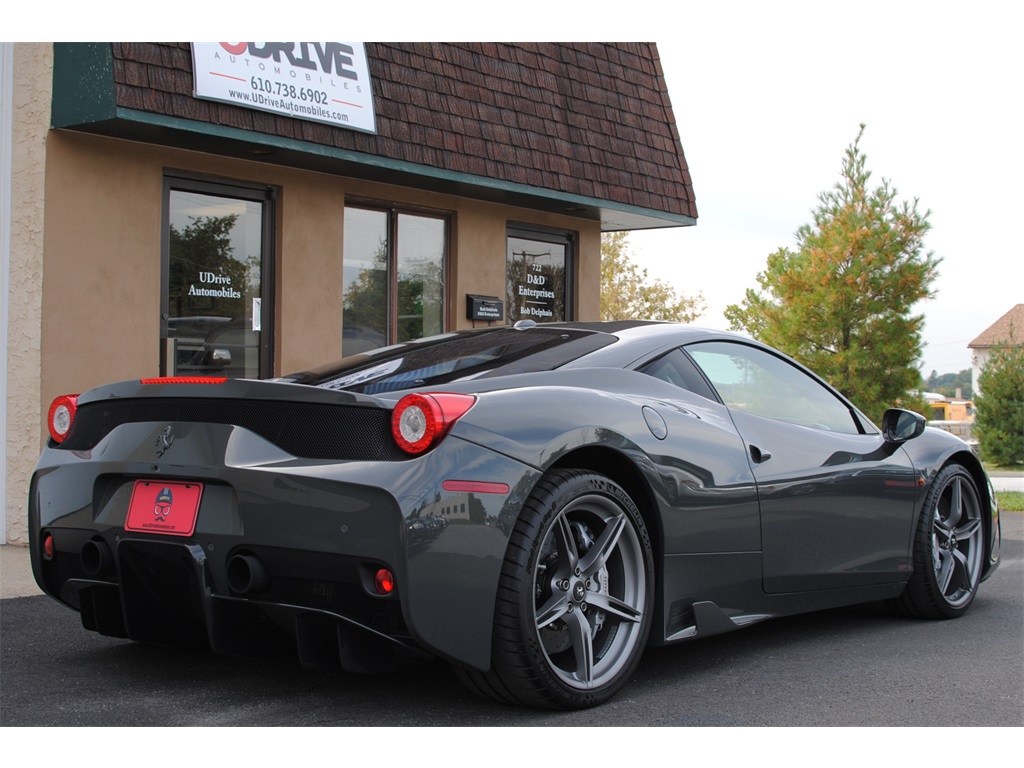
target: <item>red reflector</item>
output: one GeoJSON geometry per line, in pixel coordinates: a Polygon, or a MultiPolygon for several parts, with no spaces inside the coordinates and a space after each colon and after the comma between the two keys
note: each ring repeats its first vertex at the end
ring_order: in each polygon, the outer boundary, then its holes
{"type": "Polygon", "coordinates": [[[375,587],[380,594],[384,595],[389,594],[394,590],[395,584],[394,575],[389,569],[381,568],[376,572],[374,581],[375,587]]]}
{"type": "Polygon", "coordinates": [[[508,494],[510,489],[508,485],[503,483],[471,481],[445,480],[442,484],[443,489],[447,491],[454,492],[484,493],[493,494],[508,494]]]}
{"type": "Polygon", "coordinates": [[[45,560],[52,560],[55,553],[55,549],[52,535],[48,534],[43,538],[43,556],[45,560]]]}
{"type": "Polygon", "coordinates": [[[182,376],[180,377],[170,377],[148,378],[140,379],[140,383],[144,385],[158,384],[221,384],[227,381],[227,377],[194,377],[182,376]]]}

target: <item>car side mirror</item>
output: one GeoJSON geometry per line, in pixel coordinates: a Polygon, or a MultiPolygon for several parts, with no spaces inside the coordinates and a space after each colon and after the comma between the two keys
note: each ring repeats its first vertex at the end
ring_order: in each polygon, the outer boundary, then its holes
{"type": "Polygon", "coordinates": [[[926,424],[926,419],[920,414],[907,410],[891,408],[885,411],[882,421],[882,429],[885,441],[898,444],[917,437],[923,434],[926,424]]]}

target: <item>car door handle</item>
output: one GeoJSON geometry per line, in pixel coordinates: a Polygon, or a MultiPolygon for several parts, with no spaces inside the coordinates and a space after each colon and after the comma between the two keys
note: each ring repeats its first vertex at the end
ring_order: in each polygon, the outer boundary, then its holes
{"type": "Polygon", "coordinates": [[[762,450],[755,445],[751,444],[749,448],[750,455],[754,463],[758,464],[766,462],[772,457],[771,453],[762,450]]]}

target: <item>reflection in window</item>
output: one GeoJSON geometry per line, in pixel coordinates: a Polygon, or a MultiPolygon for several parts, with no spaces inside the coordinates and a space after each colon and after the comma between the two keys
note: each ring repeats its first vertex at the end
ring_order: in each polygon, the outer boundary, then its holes
{"type": "Polygon", "coordinates": [[[262,276],[264,229],[263,202],[201,193],[195,190],[169,189],[168,208],[167,312],[166,337],[171,343],[166,368],[171,375],[209,375],[257,378],[260,374],[260,336],[262,325],[262,276]]]}
{"type": "Polygon", "coordinates": [[[691,359],[680,350],[676,349],[641,368],[640,371],[655,378],[662,380],[711,400],[717,400],[716,396],[695,366],[691,359]]]}
{"type": "Polygon", "coordinates": [[[438,334],[443,331],[443,273],[445,242],[445,222],[441,219],[399,214],[398,218],[397,277],[397,301],[398,309],[396,343],[438,334]]]}
{"type": "Polygon", "coordinates": [[[348,359],[290,378],[304,384],[374,394],[421,386],[432,387],[453,381],[552,370],[614,342],[616,338],[608,334],[573,330],[535,328],[526,333],[507,327],[497,327],[464,335],[451,335],[407,347],[386,350],[361,358],[348,359]]]}
{"type": "Polygon", "coordinates": [[[508,320],[512,323],[522,319],[529,319],[538,322],[559,322],[571,319],[567,313],[569,278],[572,239],[567,235],[551,235],[544,233],[532,233],[525,230],[509,229],[506,249],[506,291],[508,320]]]}
{"type": "Polygon", "coordinates": [[[441,333],[444,329],[444,276],[447,241],[447,220],[441,217],[348,206],[345,211],[345,227],[343,265],[343,356],[359,354],[393,343],[411,340],[441,333]]]}
{"type": "Polygon", "coordinates": [[[713,384],[722,399],[727,405],[756,415],[820,429],[855,434],[860,431],[848,407],[830,391],[802,370],[775,355],[748,345],[728,342],[703,342],[687,345],[686,350],[713,384]]]}
{"type": "Polygon", "coordinates": [[[346,207],[344,224],[343,289],[343,355],[358,354],[387,344],[387,290],[388,216],[386,212],[346,207]]]}

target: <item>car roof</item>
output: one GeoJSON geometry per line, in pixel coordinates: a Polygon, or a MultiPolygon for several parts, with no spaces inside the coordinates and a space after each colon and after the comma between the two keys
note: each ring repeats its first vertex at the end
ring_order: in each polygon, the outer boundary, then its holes
{"type": "Polygon", "coordinates": [[[665,321],[632,321],[573,322],[540,326],[548,328],[559,327],[611,334],[618,338],[618,342],[602,348],[566,365],[565,367],[629,367],[633,362],[673,348],[698,341],[719,340],[738,340],[758,346],[763,346],[748,337],[716,329],[665,321]]]}

